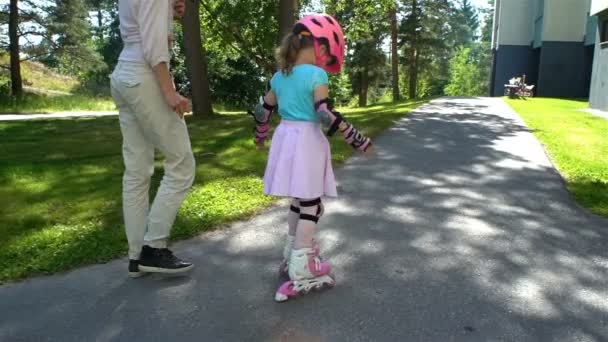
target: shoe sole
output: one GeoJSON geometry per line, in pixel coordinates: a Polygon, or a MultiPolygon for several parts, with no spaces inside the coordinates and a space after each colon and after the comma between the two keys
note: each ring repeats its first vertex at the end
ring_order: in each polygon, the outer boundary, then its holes
{"type": "Polygon", "coordinates": [[[134,279],[142,277],[148,274],[149,273],[138,271],[140,272],[129,272],[129,277],[134,279]]]}
{"type": "Polygon", "coordinates": [[[175,269],[169,269],[156,267],[148,266],[144,266],[140,264],[139,267],[140,270],[147,273],[152,273],[173,274],[179,274],[187,272],[193,269],[195,265],[191,265],[183,268],[175,269]]]}

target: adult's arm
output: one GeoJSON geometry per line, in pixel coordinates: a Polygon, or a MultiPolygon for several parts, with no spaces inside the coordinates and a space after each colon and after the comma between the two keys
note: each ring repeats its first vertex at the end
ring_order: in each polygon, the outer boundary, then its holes
{"type": "Polygon", "coordinates": [[[188,111],[189,101],[176,92],[168,66],[170,60],[168,36],[170,21],[169,11],[173,10],[166,1],[151,0],[144,0],[139,2],[137,16],[137,20],[140,27],[140,32],[144,59],[154,71],[155,76],[164,96],[166,103],[181,116],[188,111]]]}

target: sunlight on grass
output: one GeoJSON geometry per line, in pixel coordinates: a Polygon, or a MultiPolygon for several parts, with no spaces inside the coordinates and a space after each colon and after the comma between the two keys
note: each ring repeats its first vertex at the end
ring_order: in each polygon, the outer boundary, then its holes
{"type": "Polygon", "coordinates": [[[577,201],[596,214],[608,216],[608,120],[579,111],[588,107],[588,103],[584,101],[538,98],[526,100],[506,100],[509,105],[519,113],[534,133],[545,146],[551,158],[567,180],[568,188],[572,193],[577,201]]]}
{"type": "Polygon", "coordinates": [[[19,100],[11,97],[0,97],[0,113],[23,113],[27,114],[40,113],[64,112],[79,111],[116,111],[113,101],[109,98],[97,98],[81,95],[59,96],[43,96],[31,94],[27,94],[24,98],[19,100]]]}
{"type": "MultiPolygon", "coordinates": [[[[21,61],[21,74],[24,86],[27,86],[39,89],[64,92],[71,92],[77,88],[80,84],[80,82],[74,78],[69,76],[59,74],[47,68],[44,64],[30,61],[21,61]]],[[[9,67],[10,63],[10,58],[8,53],[0,52],[0,65],[9,67]]],[[[0,76],[4,76],[9,77],[9,68],[0,68],[0,76]]]]}
{"type": "MultiPolygon", "coordinates": [[[[117,118],[100,118],[23,122],[0,122],[0,215],[2,219],[0,230],[4,245],[0,250],[0,282],[17,279],[37,274],[52,273],[85,264],[110,260],[126,253],[127,246],[122,219],[121,180],[123,171],[120,130],[117,118]]],[[[203,119],[188,117],[188,125],[197,164],[195,185],[179,211],[172,238],[181,239],[251,216],[274,202],[274,198],[262,195],[262,178],[268,152],[255,150],[253,143],[253,122],[251,117],[243,112],[203,119]]],[[[372,136],[376,136],[422,102],[403,102],[395,104],[376,105],[360,109],[345,109],[345,114],[356,126],[372,136]]],[[[339,138],[331,138],[333,158],[337,165],[352,155],[353,150],[339,138]]],[[[157,156],[151,187],[152,199],[162,176],[162,158],[157,156]]],[[[274,128],[278,122],[278,117],[274,116],[274,128]]]]}

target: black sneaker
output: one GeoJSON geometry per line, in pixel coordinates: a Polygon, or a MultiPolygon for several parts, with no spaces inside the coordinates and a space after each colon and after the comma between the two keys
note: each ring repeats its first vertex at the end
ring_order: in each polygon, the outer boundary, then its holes
{"type": "Polygon", "coordinates": [[[139,260],[136,260],[130,259],[128,269],[129,277],[134,278],[138,278],[145,275],[147,273],[142,271],[139,268],[139,260]]]}
{"type": "Polygon", "coordinates": [[[141,256],[138,267],[140,271],[147,272],[173,274],[186,272],[192,269],[193,267],[192,263],[185,262],[173,255],[172,251],[166,248],[159,249],[148,246],[143,246],[141,256]]]}

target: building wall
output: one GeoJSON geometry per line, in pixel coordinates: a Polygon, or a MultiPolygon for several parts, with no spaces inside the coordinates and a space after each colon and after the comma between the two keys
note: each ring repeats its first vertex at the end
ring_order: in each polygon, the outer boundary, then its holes
{"type": "Polygon", "coordinates": [[[537,95],[544,97],[586,97],[588,93],[589,83],[584,82],[588,78],[585,73],[585,48],[582,42],[553,42],[545,41],[542,46],[539,67],[537,89],[537,95]]]}
{"type": "Polygon", "coordinates": [[[584,40],[588,15],[589,1],[571,0],[546,0],[545,5],[543,18],[544,24],[543,37],[543,41],[554,42],[580,42],[584,40]],[[585,8],[580,7],[584,4],[585,8]]]}
{"type": "Polygon", "coordinates": [[[499,47],[503,45],[516,45],[529,46],[533,38],[533,22],[531,19],[535,12],[536,2],[528,0],[503,0],[498,3],[499,9],[499,23],[497,35],[497,42],[499,47]]]}
{"type": "Polygon", "coordinates": [[[494,53],[495,58],[494,63],[495,63],[493,75],[493,89],[491,89],[491,96],[502,96],[504,93],[504,86],[512,77],[525,74],[530,76],[532,55],[533,51],[530,46],[514,45],[501,45],[494,53]]]}
{"type": "Polygon", "coordinates": [[[534,23],[532,18],[536,13],[536,2],[541,0],[497,0],[495,3],[495,9],[494,34],[492,47],[494,56],[492,70],[490,96],[502,96],[504,93],[504,85],[514,76],[529,73],[531,53],[531,43],[534,38],[534,23]]]}
{"type": "Polygon", "coordinates": [[[504,85],[510,78],[525,74],[529,84],[536,84],[536,95],[552,97],[588,97],[589,90],[597,24],[589,16],[592,7],[591,0],[497,0],[496,5],[495,39],[493,44],[494,54],[491,96],[501,96],[504,92],[504,85]]]}
{"type": "Polygon", "coordinates": [[[537,95],[549,97],[586,97],[589,93],[589,84],[591,69],[584,45],[585,36],[587,29],[588,15],[591,4],[590,0],[585,1],[583,8],[581,2],[569,0],[546,0],[544,5],[543,22],[543,31],[537,80],[537,95]]]}
{"type": "MultiPolygon", "coordinates": [[[[604,110],[608,111],[608,44],[604,44],[600,45],[600,36],[599,31],[604,22],[608,20],[608,4],[605,4],[607,9],[602,12],[598,13],[598,33],[596,39],[596,44],[594,56],[593,74],[591,78],[590,97],[590,107],[596,109],[604,110]]],[[[596,5],[596,0],[594,0],[594,5],[596,5]]]]}

